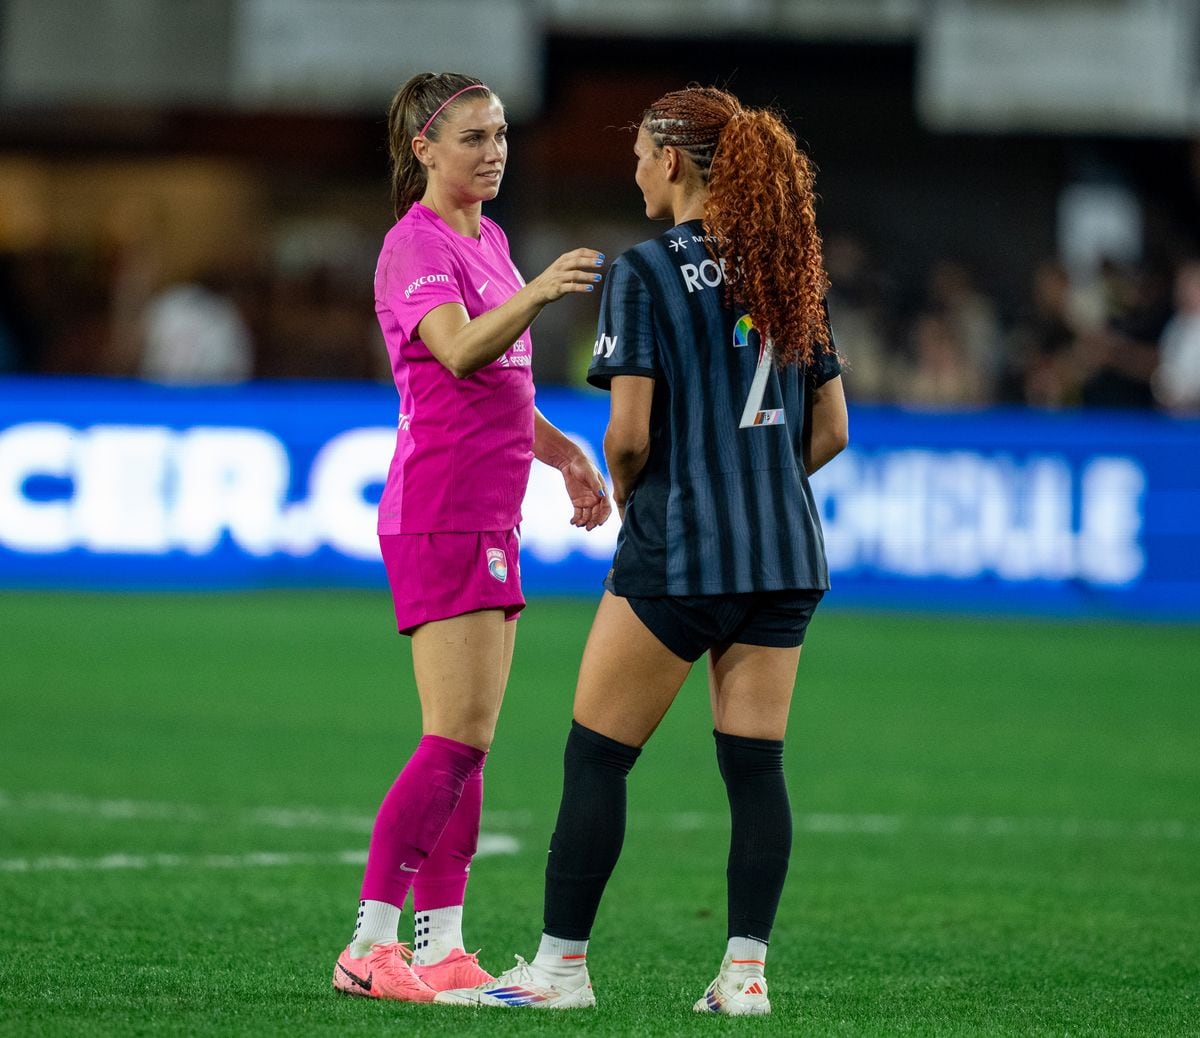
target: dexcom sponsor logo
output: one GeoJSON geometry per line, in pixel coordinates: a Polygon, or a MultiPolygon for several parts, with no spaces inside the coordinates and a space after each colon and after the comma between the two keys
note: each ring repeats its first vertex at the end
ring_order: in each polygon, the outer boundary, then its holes
{"type": "Polygon", "coordinates": [[[444,274],[431,274],[417,278],[407,286],[404,293],[405,298],[409,298],[416,291],[425,285],[437,283],[449,283],[450,277],[444,274]]]}

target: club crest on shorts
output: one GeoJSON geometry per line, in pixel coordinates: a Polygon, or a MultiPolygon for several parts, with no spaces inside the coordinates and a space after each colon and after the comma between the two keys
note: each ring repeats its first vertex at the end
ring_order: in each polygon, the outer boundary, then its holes
{"type": "Polygon", "coordinates": [[[488,548],[486,554],[488,572],[496,579],[501,582],[506,582],[508,570],[506,556],[503,549],[495,548],[488,548]]]}

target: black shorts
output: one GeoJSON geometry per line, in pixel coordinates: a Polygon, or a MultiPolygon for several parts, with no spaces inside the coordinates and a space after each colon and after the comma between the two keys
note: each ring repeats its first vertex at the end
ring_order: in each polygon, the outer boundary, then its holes
{"type": "Polygon", "coordinates": [[[628,597],[627,601],[639,619],[672,653],[689,662],[694,662],[712,647],[736,643],[775,647],[796,647],[802,645],[808,625],[825,591],[788,589],[783,590],[720,595],[648,597],[628,597]]]}

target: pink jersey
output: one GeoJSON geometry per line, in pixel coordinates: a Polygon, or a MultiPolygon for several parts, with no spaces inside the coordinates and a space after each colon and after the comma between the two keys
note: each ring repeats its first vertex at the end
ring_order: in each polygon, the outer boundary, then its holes
{"type": "Polygon", "coordinates": [[[467,378],[456,379],[414,335],[418,324],[433,308],[446,303],[460,303],[472,319],[502,304],[525,284],[510,259],[507,238],[495,222],[482,217],[479,240],[457,234],[430,209],[415,203],[385,236],[375,278],[376,307],[400,400],[396,447],[379,507],[379,534],[500,531],[517,527],[533,455],[534,409],[531,338],[527,328],[502,357],[467,378]]]}

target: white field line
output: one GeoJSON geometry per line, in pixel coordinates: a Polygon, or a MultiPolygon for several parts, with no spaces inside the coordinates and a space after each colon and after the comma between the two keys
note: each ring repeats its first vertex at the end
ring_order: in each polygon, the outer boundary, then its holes
{"type": "Polygon", "coordinates": [[[192,855],[165,853],[138,854],[118,853],[89,858],[60,855],[31,858],[0,859],[0,873],[63,871],[107,871],[191,867],[205,869],[233,869],[300,865],[363,864],[366,858],[366,851],[350,850],[325,854],[257,852],[228,855],[192,855]]]}
{"type": "MultiPolygon", "coordinates": [[[[0,873],[19,873],[57,871],[103,871],[175,868],[212,869],[237,869],[305,866],[348,865],[363,866],[368,856],[363,848],[336,852],[315,853],[297,852],[253,852],[224,855],[192,855],[163,853],[141,854],[120,853],[91,858],[55,855],[36,858],[0,859],[0,873]]],[[[476,857],[517,853],[520,845],[515,838],[502,834],[485,834],[480,836],[476,857]]]]}
{"type": "MultiPolygon", "coordinates": [[[[908,816],[887,814],[810,813],[793,815],[795,832],[821,835],[869,835],[888,836],[904,834],[974,838],[1033,837],[1062,840],[1089,839],[1125,840],[1134,842],[1200,840],[1200,823],[1177,820],[1114,820],[1075,818],[1040,818],[997,816],[908,816]]],[[[629,819],[630,828],[683,831],[728,830],[728,814],[714,812],[681,812],[658,814],[630,812],[629,819]]]]}
{"type": "Polygon", "coordinates": [[[122,820],[200,821],[205,819],[206,813],[199,808],[183,804],[121,799],[96,799],[55,792],[16,794],[0,791],[0,812],[24,812],[54,814],[75,814],[104,819],[122,820]]]}
{"type": "MultiPolygon", "coordinates": [[[[1002,816],[915,816],[863,813],[798,813],[793,816],[796,832],[823,835],[879,835],[920,834],[970,838],[1035,837],[1060,840],[1095,839],[1142,841],[1200,840],[1200,821],[1168,820],[1112,820],[1081,818],[1037,818],[1002,816]]],[[[299,829],[370,834],[373,816],[301,806],[264,806],[229,812],[192,805],[150,801],[92,799],[64,793],[35,793],[17,794],[0,791],[0,819],[7,813],[66,814],[115,821],[205,822],[256,828],[299,829]]],[[[728,815],[724,812],[640,812],[635,809],[628,814],[630,829],[685,832],[728,829],[728,815]]],[[[548,840],[553,817],[540,818],[528,810],[484,811],[483,823],[488,830],[542,830],[548,840]]]]}

